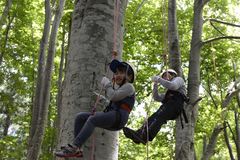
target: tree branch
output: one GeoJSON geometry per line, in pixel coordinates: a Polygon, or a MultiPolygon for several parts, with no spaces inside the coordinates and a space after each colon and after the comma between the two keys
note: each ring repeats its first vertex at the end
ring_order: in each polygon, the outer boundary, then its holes
{"type": "Polygon", "coordinates": [[[239,82],[240,84],[240,79],[236,80],[233,86],[231,87],[233,88],[230,88],[226,96],[224,101],[222,102],[222,106],[223,108],[227,106],[230,102],[232,98],[240,92],[240,87],[238,87],[239,82]]]}
{"type": "Polygon", "coordinates": [[[221,36],[219,37],[213,38],[202,42],[201,44],[202,46],[208,43],[209,43],[223,39],[240,39],[240,37],[238,36],[221,36]]]}
{"type": "Polygon", "coordinates": [[[235,27],[239,27],[240,29],[240,25],[235,24],[224,21],[219,20],[211,18],[207,19],[206,18],[205,22],[208,21],[210,21],[210,23],[213,22],[219,23],[231,26],[235,27]]]}
{"type": "Polygon", "coordinates": [[[223,126],[221,125],[216,125],[213,131],[209,140],[209,142],[204,153],[203,154],[201,160],[207,160],[213,155],[215,146],[217,141],[217,138],[219,134],[223,129],[223,126]]]}
{"type": "Polygon", "coordinates": [[[205,5],[211,0],[204,0],[204,5],[205,5]]]}

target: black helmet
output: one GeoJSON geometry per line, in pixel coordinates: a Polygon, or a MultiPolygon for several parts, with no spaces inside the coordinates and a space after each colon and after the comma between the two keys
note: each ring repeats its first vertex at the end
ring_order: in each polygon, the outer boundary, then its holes
{"type": "Polygon", "coordinates": [[[117,69],[117,68],[121,67],[126,68],[128,77],[130,75],[132,75],[132,80],[131,78],[130,83],[133,83],[135,78],[135,72],[132,65],[126,62],[121,62],[115,59],[110,63],[110,68],[113,73],[116,73],[117,69]]]}

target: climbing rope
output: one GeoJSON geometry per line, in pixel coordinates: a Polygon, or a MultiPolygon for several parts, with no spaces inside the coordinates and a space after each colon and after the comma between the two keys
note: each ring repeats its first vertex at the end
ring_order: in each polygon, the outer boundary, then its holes
{"type": "MultiPolygon", "coordinates": [[[[112,60],[115,59],[116,59],[117,55],[117,45],[116,47],[117,41],[118,26],[119,16],[119,0],[115,0],[114,3],[114,17],[113,24],[114,22],[113,29],[113,47],[112,56],[112,60]]],[[[96,100],[92,109],[92,114],[95,114],[97,107],[98,104],[101,98],[101,94],[103,90],[104,86],[102,84],[100,90],[100,91],[98,95],[97,96],[96,100]]],[[[91,151],[91,160],[94,160],[95,158],[94,151],[95,153],[95,137],[93,134],[92,138],[91,151]]],[[[108,75],[109,69],[109,65],[107,68],[106,75],[108,75]]]]}
{"type": "Polygon", "coordinates": [[[117,52],[117,36],[119,27],[118,26],[119,18],[120,6],[118,5],[120,5],[119,1],[121,0],[114,0],[114,19],[113,24],[114,22],[113,27],[113,51],[116,52],[117,52]]]}
{"type": "MultiPolygon", "coordinates": [[[[162,23],[163,39],[163,52],[162,56],[165,69],[166,70],[168,66],[167,64],[168,60],[168,53],[167,55],[168,47],[168,42],[167,29],[166,20],[167,22],[166,13],[166,7],[167,9],[166,4],[167,4],[166,0],[163,0],[162,3],[162,23]]],[[[149,136],[148,119],[148,110],[147,110],[145,119],[144,128],[146,127],[147,136],[146,151],[146,160],[150,159],[149,158],[149,136]]],[[[153,96],[152,95],[149,106],[152,104],[153,100],[153,96]]],[[[159,74],[162,72],[161,70],[159,74]]]]}
{"type": "Polygon", "coordinates": [[[162,54],[164,61],[163,60],[164,64],[165,67],[169,66],[167,65],[168,61],[167,63],[168,56],[167,51],[168,53],[168,39],[167,30],[167,26],[166,22],[167,22],[166,14],[166,10],[167,6],[165,5],[167,5],[166,0],[163,0],[162,3],[162,23],[163,39],[163,56],[162,54]]]}
{"type": "MultiPolygon", "coordinates": [[[[103,90],[104,86],[102,84],[100,90],[99,94],[97,94],[97,96],[96,100],[92,109],[92,114],[94,115],[96,111],[97,107],[98,104],[101,98],[101,94],[103,90]]],[[[94,160],[95,158],[94,159],[95,155],[94,157],[95,147],[95,137],[93,134],[92,139],[91,156],[91,160],[94,160]]],[[[112,54],[112,60],[115,59],[116,59],[117,53],[118,52],[113,51],[112,54]]],[[[108,75],[109,69],[109,65],[107,68],[106,75],[108,75]]]]}
{"type": "Polygon", "coordinates": [[[148,144],[149,140],[149,132],[148,117],[148,113],[149,109],[148,109],[151,105],[153,102],[153,96],[151,96],[151,99],[149,105],[145,105],[147,106],[145,110],[146,112],[145,121],[144,119],[144,124],[142,132],[142,136],[144,133],[143,134],[145,127],[146,129],[146,138],[147,136],[146,142],[147,140],[146,147],[146,160],[150,159],[149,158],[149,142],[148,144]]]}

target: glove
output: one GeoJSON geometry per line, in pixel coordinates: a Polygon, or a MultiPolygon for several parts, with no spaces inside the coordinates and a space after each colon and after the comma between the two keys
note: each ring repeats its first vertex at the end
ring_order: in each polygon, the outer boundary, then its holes
{"type": "Polygon", "coordinates": [[[103,77],[101,81],[101,83],[105,88],[106,86],[106,85],[110,83],[110,81],[107,77],[103,77]]]}
{"type": "Polygon", "coordinates": [[[159,82],[160,76],[153,76],[152,78],[152,82],[157,83],[159,82]]]}

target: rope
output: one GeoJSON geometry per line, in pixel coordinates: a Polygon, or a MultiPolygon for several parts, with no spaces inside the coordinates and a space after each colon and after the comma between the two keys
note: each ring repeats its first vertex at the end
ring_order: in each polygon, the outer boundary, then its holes
{"type": "Polygon", "coordinates": [[[167,53],[168,49],[168,37],[167,32],[166,17],[166,0],[163,0],[162,3],[162,18],[163,16],[162,20],[162,24],[163,36],[163,53],[164,65],[167,69],[167,65],[168,55],[167,53]]]}
{"type": "MultiPolygon", "coordinates": [[[[146,151],[146,160],[150,159],[149,158],[149,142],[148,144],[149,140],[149,134],[148,119],[148,109],[146,109],[146,114],[144,126],[143,128],[147,127],[146,128],[146,135],[147,133],[146,137],[147,135],[146,151]]],[[[152,104],[153,100],[153,96],[152,95],[149,106],[152,104]]],[[[142,134],[143,136],[144,129],[142,130],[142,134]]]]}
{"type": "Polygon", "coordinates": [[[145,121],[147,133],[146,137],[147,136],[146,150],[146,160],[150,159],[149,158],[149,142],[148,144],[149,140],[149,133],[148,120],[148,114],[146,114],[145,121]]]}
{"type": "MultiPolygon", "coordinates": [[[[100,91],[98,95],[97,96],[96,100],[92,109],[92,115],[94,115],[96,111],[98,103],[99,103],[101,96],[101,94],[103,90],[104,86],[102,84],[100,90],[100,91]]],[[[95,137],[93,134],[92,138],[91,153],[91,160],[94,160],[95,158],[94,154],[95,148],[95,137]]],[[[118,52],[113,51],[112,54],[112,59],[116,59],[117,53],[118,52]]],[[[109,69],[109,65],[107,68],[106,75],[108,75],[109,69]]]]}
{"type": "Polygon", "coordinates": [[[114,23],[113,30],[114,28],[113,33],[113,51],[117,52],[115,51],[117,51],[117,45],[116,47],[117,41],[118,26],[119,16],[119,11],[120,9],[119,4],[119,0],[114,0],[114,23]]]}
{"type": "MultiPolygon", "coordinates": [[[[113,24],[114,22],[113,29],[113,47],[112,56],[112,60],[115,59],[116,59],[117,55],[117,48],[116,44],[117,40],[118,27],[119,15],[119,0],[115,0],[114,3],[114,20],[113,24]]],[[[97,96],[96,100],[92,109],[92,114],[94,115],[96,111],[98,103],[99,103],[100,99],[101,96],[100,96],[103,90],[104,86],[102,84],[100,90],[100,91],[98,95],[97,96]]],[[[95,158],[94,154],[95,150],[95,137],[93,134],[92,138],[91,153],[91,160],[94,160],[95,158]]],[[[109,69],[109,67],[107,67],[106,75],[108,75],[109,69]]]]}

